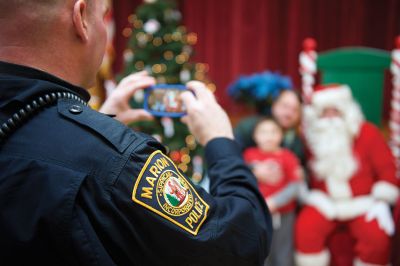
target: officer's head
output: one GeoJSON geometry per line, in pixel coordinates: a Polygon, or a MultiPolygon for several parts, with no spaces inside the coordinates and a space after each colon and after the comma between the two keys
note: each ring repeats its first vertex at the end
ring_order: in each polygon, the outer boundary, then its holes
{"type": "Polygon", "coordinates": [[[0,60],[31,66],[49,72],[77,85],[85,87],[91,86],[95,79],[95,75],[101,63],[105,50],[107,35],[104,20],[107,10],[107,0],[0,0],[0,60]]]}

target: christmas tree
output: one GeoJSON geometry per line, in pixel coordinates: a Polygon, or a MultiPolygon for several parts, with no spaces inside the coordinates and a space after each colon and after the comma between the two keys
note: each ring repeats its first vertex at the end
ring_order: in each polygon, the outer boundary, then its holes
{"type": "MultiPolygon", "coordinates": [[[[206,81],[207,65],[188,62],[193,53],[193,47],[197,41],[197,34],[188,32],[181,24],[181,14],[178,9],[175,1],[167,0],[146,0],[144,4],[140,5],[134,14],[128,18],[133,27],[125,29],[123,34],[130,37],[128,48],[125,52],[125,76],[138,71],[146,70],[157,79],[158,83],[183,84],[193,79],[206,81]]],[[[203,169],[202,150],[188,130],[186,126],[178,120],[164,117],[150,122],[139,122],[131,125],[135,129],[152,135],[169,148],[169,155],[179,168],[196,182],[200,182],[203,175],[203,169]]],[[[143,94],[138,93],[132,101],[132,106],[138,108],[143,107],[143,94]]]]}

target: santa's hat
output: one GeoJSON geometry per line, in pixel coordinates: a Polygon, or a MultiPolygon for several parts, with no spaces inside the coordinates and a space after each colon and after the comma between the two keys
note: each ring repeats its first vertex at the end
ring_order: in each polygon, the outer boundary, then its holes
{"type": "Polygon", "coordinates": [[[325,108],[333,107],[338,109],[343,115],[343,117],[348,125],[350,133],[354,135],[358,134],[360,128],[364,119],[361,109],[359,105],[353,97],[349,86],[342,84],[329,84],[325,85],[320,85],[315,87],[314,91],[311,96],[310,104],[304,106],[303,115],[306,124],[309,124],[319,119],[321,114],[325,108]]]}
{"type": "Polygon", "coordinates": [[[328,84],[326,85],[322,85],[316,86],[312,95],[311,100],[311,105],[316,108],[320,110],[329,107],[335,107],[342,110],[343,105],[350,103],[354,101],[352,95],[350,87],[348,85],[340,84],[328,84]]]}

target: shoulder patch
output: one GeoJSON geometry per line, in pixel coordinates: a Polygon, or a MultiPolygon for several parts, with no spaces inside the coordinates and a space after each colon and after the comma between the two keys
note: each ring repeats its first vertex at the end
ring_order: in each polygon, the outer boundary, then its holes
{"type": "Polygon", "coordinates": [[[171,159],[166,156],[160,151],[154,151],[147,160],[136,181],[133,189],[132,200],[157,214],[188,232],[196,236],[200,228],[206,219],[208,214],[209,206],[198,194],[191,184],[179,171],[171,159]]]}

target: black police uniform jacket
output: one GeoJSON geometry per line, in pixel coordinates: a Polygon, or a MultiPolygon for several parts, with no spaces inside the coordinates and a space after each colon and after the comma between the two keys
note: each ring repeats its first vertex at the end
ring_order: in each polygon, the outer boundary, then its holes
{"type": "MultiPolygon", "coordinates": [[[[163,146],[149,136],[135,132],[112,118],[95,111],[75,99],[62,98],[52,104],[44,107],[0,144],[0,265],[235,265],[261,265],[268,254],[272,231],[270,217],[263,198],[258,192],[256,180],[243,161],[239,149],[233,141],[224,138],[214,139],[205,148],[205,156],[211,181],[210,194],[195,186],[179,172],[164,152],[163,146]]],[[[64,92],[76,95],[87,101],[90,97],[84,89],[77,87],[44,72],[23,66],[0,62],[0,123],[4,122],[17,111],[36,97],[53,92],[64,92]]]]}

